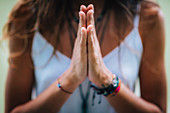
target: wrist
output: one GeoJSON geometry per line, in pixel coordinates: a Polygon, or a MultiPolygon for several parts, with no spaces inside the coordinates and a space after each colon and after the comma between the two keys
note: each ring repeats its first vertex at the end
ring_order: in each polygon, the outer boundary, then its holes
{"type": "Polygon", "coordinates": [[[103,68],[103,71],[99,74],[101,74],[98,80],[94,81],[95,82],[92,81],[97,87],[102,88],[108,87],[111,83],[112,85],[112,80],[117,77],[113,74],[111,73],[113,72],[111,72],[107,69],[104,70],[103,68]]]}
{"type": "Polygon", "coordinates": [[[78,72],[76,71],[76,67],[72,66],[70,66],[69,70],[68,68],[68,73],[70,73],[69,77],[68,78],[69,82],[70,80],[70,84],[74,84],[74,85],[78,86],[84,81],[87,76],[88,75],[80,72],[78,72]]]}
{"type": "Polygon", "coordinates": [[[116,76],[112,81],[112,82],[109,86],[102,88],[100,88],[96,86],[93,84],[91,84],[91,86],[95,91],[96,89],[97,94],[106,96],[107,97],[114,96],[119,92],[121,84],[121,80],[116,76]]]}
{"type": "Polygon", "coordinates": [[[78,85],[77,81],[75,76],[74,78],[75,74],[69,69],[63,73],[57,81],[56,85],[59,84],[61,85],[63,89],[69,92],[74,92],[74,90],[78,87],[79,83],[78,85]]]}

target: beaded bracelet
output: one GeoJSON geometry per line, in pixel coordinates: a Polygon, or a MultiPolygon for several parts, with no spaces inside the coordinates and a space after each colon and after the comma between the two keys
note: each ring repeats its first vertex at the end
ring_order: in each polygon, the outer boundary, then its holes
{"type": "Polygon", "coordinates": [[[74,93],[72,92],[67,91],[64,89],[63,88],[59,82],[58,82],[57,86],[64,92],[70,94],[74,93]]]}
{"type": "Polygon", "coordinates": [[[121,84],[121,80],[116,76],[117,77],[113,79],[112,84],[111,83],[108,87],[104,88],[100,89],[102,88],[99,88],[96,86],[92,84],[91,87],[96,91],[98,95],[102,95],[102,94],[107,97],[110,96],[114,96],[119,92],[121,84]]]}
{"type": "Polygon", "coordinates": [[[112,93],[107,96],[109,97],[110,96],[114,96],[119,92],[121,85],[121,80],[119,80],[119,84],[115,91],[112,93]]]}

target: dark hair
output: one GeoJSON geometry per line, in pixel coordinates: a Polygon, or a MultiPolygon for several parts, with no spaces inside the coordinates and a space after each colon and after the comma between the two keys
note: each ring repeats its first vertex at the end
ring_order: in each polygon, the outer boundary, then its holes
{"type": "MultiPolygon", "coordinates": [[[[13,39],[17,38],[26,40],[25,41],[25,47],[23,51],[19,54],[13,53],[15,54],[10,54],[9,58],[16,57],[22,54],[27,50],[31,40],[29,39],[33,38],[33,35],[38,27],[40,31],[48,31],[46,32],[53,34],[55,29],[55,33],[57,33],[57,38],[49,39],[50,40],[54,40],[51,42],[56,42],[56,47],[54,47],[54,51],[56,51],[59,40],[60,31],[62,28],[63,23],[66,21],[66,15],[64,15],[68,12],[72,12],[76,10],[75,6],[80,5],[79,0],[75,0],[74,2],[70,0],[19,0],[12,10],[9,16],[9,18],[4,28],[4,29],[3,33],[5,38],[13,39]],[[72,10],[68,10],[68,6],[70,9],[72,10]]],[[[137,10],[137,5],[138,3],[144,1],[148,1],[146,0],[106,0],[106,4],[108,8],[113,9],[116,14],[117,28],[120,28],[121,25],[125,26],[129,24],[132,24],[134,16],[138,13],[137,10]]]]}

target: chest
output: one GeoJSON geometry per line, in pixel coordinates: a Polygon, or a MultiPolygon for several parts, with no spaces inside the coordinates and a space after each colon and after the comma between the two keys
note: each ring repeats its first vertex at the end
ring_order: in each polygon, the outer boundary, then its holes
{"type": "MultiPolygon", "coordinates": [[[[54,47],[46,40],[43,37],[39,32],[37,32],[34,37],[32,49],[32,57],[35,68],[35,75],[37,91],[37,95],[44,91],[47,88],[64,72],[66,71],[70,64],[71,60],[70,58],[61,52],[60,51],[56,51],[57,57],[53,54],[54,47]]],[[[141,40],[140,39],[139,35],[134,29],[125,39],[120,45],[121,46],[117,47],[102,58],[107,68],[113,73],[120,77],[123,82],[127,85],[128,85],[131,90],[133,90],[134,84],[138,76],[138,72],[139,72],[141,58],[143,49],[141,40]]]]}
{"type": "MultiPolygon", "coordinates": [[[[118,36],[117,32],[116,32],[117,30],[114,23],[114,18],[112,14],[111,13],[109,20],[106,19],[108,18],[103,18],[103,20],[97,23],[96,27],[95,25],[98,40],[100,45],[101,53],[103,57],[110,53],[112,51],[117,47],[118,47],[123,40],[129,35],[133,28],[133,25],[129,26],[125,32],[123,33],[122,31],[122,34],[125,34],[122,37],[118,36]]],[[[71,35],[69,32],[69,27],[68,22],[65,22],[63,26],[63,28],[60,33],[59,40],[60,40],[57,46],[57,50],[64,54],[66,56],[70,58],[71,58],[72,54],[72,45],[71,40],[73,40],[73,46],[76,39],[76,36],[75,36],[73,31],[71,35]]],[[[73,29],[74,27],[75,31],[76,33],[78,29],[78,24],[74,21],[72,21],[73,29]]],[[[43,35],[46,40],[48,40],[47,37],[49,36],[44,33],[43,35]]],[[[55,44],[57,43],[52,43],[56,40],[49,42],[50,43],[55,47],[56,46],[55,44]]],[[[56,37],[55,34],[51,36],[50,35],[50,39],[54,39],[52,38],[56,37]]]]}

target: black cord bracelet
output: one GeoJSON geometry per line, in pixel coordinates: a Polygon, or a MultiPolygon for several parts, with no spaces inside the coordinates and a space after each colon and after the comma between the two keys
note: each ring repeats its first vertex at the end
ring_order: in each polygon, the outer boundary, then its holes
{"type": "Polygon", "coordinates": [[[63,92],[70,94],[74,93],[72,92],[66,91],[65,88],[64,90],[59,82],[57,85],[63,92]]]}

